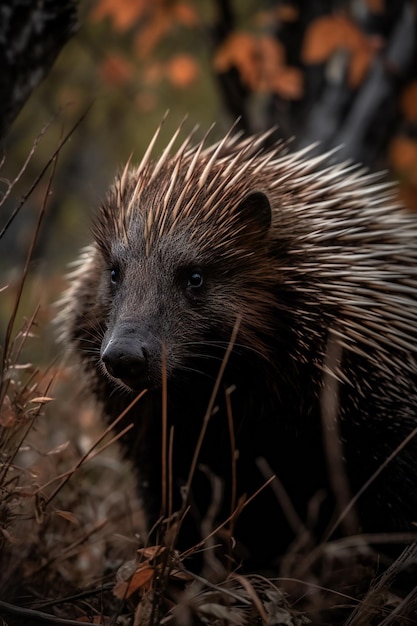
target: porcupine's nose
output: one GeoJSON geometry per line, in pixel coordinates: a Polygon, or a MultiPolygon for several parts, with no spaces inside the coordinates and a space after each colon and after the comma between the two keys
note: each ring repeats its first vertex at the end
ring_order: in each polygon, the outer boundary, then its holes
{"type": "Polygon", "coordinates": [[[101,358],[108,373],[113,377],[121,380],[124,384],[132,389],[138,389],[146,376],[148,371],[148,356],[146,347],[129,337],[117,340],[110,340],[103,352],[101,358]]]}

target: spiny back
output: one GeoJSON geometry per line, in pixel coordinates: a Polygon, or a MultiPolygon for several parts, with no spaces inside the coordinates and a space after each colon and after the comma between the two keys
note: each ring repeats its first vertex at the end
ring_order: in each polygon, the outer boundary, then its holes
{"type": "Polygon", "coordinates": [[[378,183],[373,175],[367,176],[356,166],[346,164],[325,166],[329,153],[308,159],[309,148],[290,155],[286,146],[281,143],[265,150],[261,148],[270,133],[242,140],[230,134],[214,146],[206,147],[207,137],[191,148],[192,134],[188,136],[176,152],[171,154],[172,147],[180,132],[179,128],[158,160],[153,162],[150,156],[160,130],[159,126],[138,168],[130,168],[128,162],[121,176],[117,178],[108,201],[98,219],[106,220],[109,228],[118,228],[121,234],[125,233],[129,223],[137,214],[138,210],[146,212],[145,233],[148,249],[163,235],[184,225],[204,240],[204,225],[209,223],[222,229],[222,233],[233,227],[233,211],[244,195],[256,189],[271,195],[277,225],[287,221],[295,223],[300,214],[306,214],[309,222],[308,233],[319,226],[321,238],[325,243],[327,231],[333,239],[338,233],[337,227],[352,230],[352,223],[358,231],[365,232],[373,221],[378,227],[377,237],[381,230],[396,228],[396,220],[393,216],[393,196],[389,191],[390,185],[378,183]]]}
{"type": "MultiPolygon", "coordinates": [[[[221,262],[243,264],[245,259],[263,255],[258,270],[260,299],[265,285],[291,286],[307,300],[316,304],[328,319],[339,318],[332,323],[341,343],[353,351],[375,350],[384,361],[390,362],[393,348],[415,354],[417,350],[417,317],[416,308],[417,280],[417,220],[397,206],[391,185],[380,181],[380,176],[370,175],[350,164],[328,164],[329,154],[310,158],[308,149],[290,154],[283,143],[264,150],[262,146],[269,133],[242,140],[230,133],[214,146],[206,147],[207,137],[191,148],[192,135],[188,135],[178,150],[172,150],[182,128],[177,130],[159,159],[152,162],[151,155],[160,127],[139,166],[134,168],[128,163],[114,185],[96,220],[96,241],[104,250],[119,239],[128,246],[136,241],[139,222],[147,258],[155,247],[177,240],[182,247],[188,246],[221,262]],[[243,218],[239,208],[243,199],[255,191],[265,194],[271,206],[271,226],[263,238],[250,247],[236,244],[247,226],[248,214],[243,218]]],[[[251,234],[257,228],[255,216],[251,234]]]]}

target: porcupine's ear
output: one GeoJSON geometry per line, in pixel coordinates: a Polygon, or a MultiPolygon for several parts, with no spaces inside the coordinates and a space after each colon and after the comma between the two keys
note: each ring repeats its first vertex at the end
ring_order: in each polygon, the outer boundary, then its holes
{"type": "Polygon", "coordinates": [[[260,191],[253,191],[246,195],[236,207],[235,213],[242,227],[241,232],[250,235],[260,237],[265,236],[270,227],[272,218],[271,213],[271,206],[268,198],[266,194],[260,191]]]}

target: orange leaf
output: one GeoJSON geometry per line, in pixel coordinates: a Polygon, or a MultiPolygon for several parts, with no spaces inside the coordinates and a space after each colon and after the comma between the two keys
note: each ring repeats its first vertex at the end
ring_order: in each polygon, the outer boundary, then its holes
{"type": "Polygon", "coordinates": [[[131,79],[133,72],[132,67],[126,58],[118,54],[113,54],[108,56],[101,65],[100,70],[102,77],[104,81],[115,86],[121,86],[127,83],[131,79]]]}
{"type": "Polygon", "coordinates": [[[179,2],[173,5],[172,10],[173,18],[177,20],[178,22],[183,24],[188,27],[193,27],[197,25],[199,20],[197,13],[195,9],[190,3],[186,2],[179,2]]]}
{"type": "Polygon", "coordinates": [[[218,49],[214,58],[214,67],[216,71],[223,73],[234,67],[244,67],[251,64],[251,58],[254,53],[255,47],[254,37],[248,33],[240,32],[236,31],[229,35],[218,49]]]}
{"type": "Polygon", "coordinates": [[[381,45],[381,39],[376,37],[368,37],[355,22],[343,15],[321,17],[313,21],[307,30],[303,45],[302,56],[303,61],[311,64],[324,62],[337,50],[347,50],[350,54],[348,80],[350,87],[355,88],[361,83],[365,76],[376,51],[381,45]]]}
{"type": "Polygon", "coordinates": [[[304,62],[310,64],[321,63],[328,59],[338,46],[340,41],[340,27],[338,28],[337,16],[325,16],[313,20],[307,29],[302,46],[301,57],[304,62]]]}
{"type": "Polygon", "coordinates": [[[137,552],[139,556],[144,558],[150,560],[156,557],[160,557],[164,553],[166,552],[167,547],[160,545],[154,545],[138,549],[137,552]]]}
{"type": "Polygon", "coordinates": [[[402,184],[399,189],[398,193],[400,201],[404,206],[413,211],[417,211],[417,187],[410,184],[402,184]]]}
{"type": "Polygon", "coordinates": [[[365,36],[365,34],[356,47],[352,49],[352,56],[349,71],[349,83],[351,87],[355,88],[363,81],[376,53],[379,51],[384,44],[384,39],[378,35],[365,36]]]}
{"type": "Polygon", "coordinates": [[[336,18],[337,22],[337,30],[341,37],[341,45],[346,47],[352,51],[359,50],[367,46],[367,40],[366,36],[359,26],[356,23],[346,16],[341,15],[336,18]]]}
{"type": "Polygon", "coordinates": [[[356,88],[361,84],[365,77],[368,70],[374,54],[371,49],[365,47],[353,53],[351,60],[349,68],[348,80],[349,84],[352,88],[356,88]]]}
{"type": "Polygon", "coordinates": [[[255,60],[256,62],[255,67],[257,71],[257,81],[251,85],[253,89],[262,89],[262,87],[269,91],[276,75],[281,72],[285,62],[285,54],[282,44],[272,37],[268,36],[263,36],[255,39],[256,45],[255,60]]]}
{"type": "Polygon", "coordinates": [[[276,9],[277,18],[284,22],[296,22],[299,18],[299,10],[296,6],[292,4],[285,3],[283,4],[279,4],[276,9]]]}
{"type": "Polygon", "coordinates": [[[401,97],[401,109],[406,120],[413,122],[417,121],[417,81],[413,81],[406,87],[401,97]]]}
{"type": "Polygon", "coordinates": [[[335,15],[333,16],[324,16],[312,21],[306,32],[302,50],[302,59],[307,63],[320,63],[325,61],[335,50],[345,48],[351,51],[351,52],[362,48],[367,45],[366,37],[359,27],[348,17],[341,15],[335,15]]]}
{"type": "Polygon", "coordinates": [[[219,48],[214,59],[214,66],[217,72],[225,72],[234,67],[238,69],[242,82],[254,90],[267,91],[271,89],[276,76],[284,65],[285,61],[285,55],[282,45],[275,39],[269,36],[255,37],[249,33],[235,32],[228,37],[219,48]]]}
{"type": "Polygon", "coordinates": [[[170,31],[173,26],[173,21],[170,14],[164,10],[155,10],[146,24],[138,34],[135,39],[135,50],[139,58],[144,58],[149,55],[166,33],[170,31]]]}
{"type": "Polygon", "coordinates": [[[408,183],[413,185],[417,185],[417,141],[403,135],[397,135],[391,142],[389,149],[389,157],[393,167],[402,178],[408,183]]]}
{"type": "Polygon", "coordinates": [[[255,24],[262,27],[270,28],[272,24],[282,22],[290,23],[295,22],[299,19],[299,9],[291,4],[279,4],[278,6],[268,10],[262,10],[257,13],[254,20],[255,24]]]}
{"type": "Polygon", "coordinates": [[[179,54],[172,58],[167,65],[167,75],[169,79],[175,86],[183,88],[188,86],[197,79],[199,72],[198,66],[195,60],[189,55],[183,54],[179,54]]]}
{"type": "Polygon", "coordinates": [[[384,0],[366,0],[366,3],[370,12],[374,13],[375,14],[383,14],[385,9],[384,2],[384,0]]]}
{"type": "Polygon", "coordinates": [[[0,426],[5,428],[9,428],[13,426],[17,421],[17,417],[15,412],[12,406],[9,396],[5,394],[2,404],[0,408],[0,426]]]}
{"type": "Polygon", "coordinates": [[[147,0],[119,0],[116,2],[113,0],[100,0],[95,6],[91,14],[92,21],[99,21],[109,17],[116,31],[124,31],[130,28],[149,8],[147,0]]]}
{"type": "Polygon", "coordinates": [[[303,94],[303,74],[298,68],[286,66],[275,76],[271,90],[277,93],[285,99],[293,100],[300,99],[303,94]]]}
{"type": "Polygon", "coordinates": [[[119,599],[128,598],[136,591],[144,587],[147,587],[151,581],[154,575],[154,568],[146,564],[144,564],[138,568],[131,578],[127,581],[116,584],[113,590],[113,595],[119,599]]]}

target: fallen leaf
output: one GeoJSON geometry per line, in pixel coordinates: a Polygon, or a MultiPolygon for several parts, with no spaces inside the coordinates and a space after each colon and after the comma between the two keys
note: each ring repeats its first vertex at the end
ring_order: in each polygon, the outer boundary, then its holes
{"type": "Polygon", "coordinates": [[[157,545],[155,546],[148,546],[137,550],[138,554],[144,558],[145,559],[150,560],[156,557],[161,555],[165,552],[167,548],[165,546],[157,545]]]}
{"type": "Polygon", "coordinates": [[[114,596],[120,599],[128,598],[136,591],[146,586],[148,586],[154,575],[154,568],[146,564],[142,564],[136,571],[128,581],[117,583],[114,588],[113,591],[114,596]]]}
{"type": "Polygon", "coordinates": [[[78,526],[79,525],[79,521],[76,516],[71,513],[71,512],[61,510],[57,510],[56,509],[55,514],[59,516],[73,524],[78,526]]]}
{"type": "Polygon", "coordinates": [[[0,426],[6,428],[10,428],[16,423],[17,419],[16,413],[13,408],[9,396],[5,394],[2,404],[0,408],[0,426]]]}

